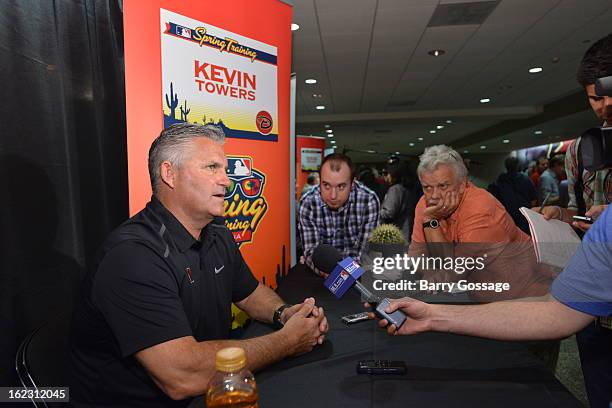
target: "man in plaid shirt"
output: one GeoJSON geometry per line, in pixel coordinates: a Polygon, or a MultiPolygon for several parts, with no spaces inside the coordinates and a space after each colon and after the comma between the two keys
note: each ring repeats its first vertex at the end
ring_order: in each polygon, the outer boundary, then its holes
{"type": "MultiPolygon", "coordinates": [[[[584,231],[590,228],[590,223],[572,221],[572,215],[583,214],[597,219],[606,209],[612,198],[612,170],[608,169],[592,172],[584,170],[580,164],[579,151],[580,137],[568,147],[565,162],[568,184],[569,203],[566,209],[556,206],[547,206],[542,209],[542,213],[546,219],[556,218],[567,222],[584,231]],[[581,189],[576,187],[582,185],[581,189]]],[[[612,317],[599,317],[595,323],[591,324],[576,335],[588,397],[592,407],[605,407],[610,401],[610,384],[612,384],[612,363],[612,317]]],[[[595,93],[594,84],[598,78],[612,76],[612,33],[595,43],[587,50],[579,67],[577,77],[579,84],[584,87],[592,110],[604,126],[612,126],[612,97],[600,96],[595,93]]]]}
{"type": "Polygon", "coordinates": [[[321,165],[320,174],[320,185],[312,189],[301,198],[298,211],[299,229],[304,252],[304,261],[312,270],[316,272],[311,259],[314,249],[320,244],[330,244],[340,251],[343,256],[350,256],[359,262],[362,253],[365,249],[367,241],[373,229],[378,225],[380,208],[379,200],[375,193],[354,179],[354,166],[350,158],[343,154],[335,153],[325,157],[321,165]]]}

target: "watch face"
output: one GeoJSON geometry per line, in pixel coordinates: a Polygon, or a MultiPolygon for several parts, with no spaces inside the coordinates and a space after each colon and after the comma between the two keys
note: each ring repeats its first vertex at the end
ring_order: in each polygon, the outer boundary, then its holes
{"type": "Polygon", "coordinates": [[[431,219],[429,223],[431,228],[438,228],[439,224],[438,220],[434,219],[431,219]]]}

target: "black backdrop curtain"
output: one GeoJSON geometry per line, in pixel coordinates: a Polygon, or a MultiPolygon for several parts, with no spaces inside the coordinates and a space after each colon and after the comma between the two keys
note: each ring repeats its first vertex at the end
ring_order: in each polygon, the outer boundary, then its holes
{"type": "Polygon", "coordinates": [[[122,0],[1,0],[0,7],[0,176],[2,180],[0,214],[0,386],[15,384],[14,357],[16,348],[28,333],[52,316],[69,312],[74,294],[84,268],[105,236],[128,216],[122,13],[122,0]]]}

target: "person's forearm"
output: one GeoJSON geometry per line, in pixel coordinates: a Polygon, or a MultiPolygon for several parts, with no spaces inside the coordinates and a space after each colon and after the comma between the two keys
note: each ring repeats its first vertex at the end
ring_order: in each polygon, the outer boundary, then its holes
{"type": "Polygon", "coordinates": [[[440,228],[432,229],[434,228],[424,228],[424,233],[428,248],[429,256],[442,258],[447,257],[453,257],[453,247],[452,243],[448,242],[446,238],[440,228]]]}
{"type": "Polygon", "coordinates": [[[235,303],[239,308],[243,310],[252,318],[265,323],[271,323],[275,309],[276,310],[285,303],[272,289],[264,285],[260,284],[245,300],[235,303]]]}
{"type": "Polygon", "coordinates": [[[194,343],[190,349],[178,355],[176,359],[183,359],[184,363],[175,365],[176,381],[172,385],[156,383],[170,396],[174,399],[180,399],[205,394],[210,380],[215,372],[215,356],[218,351],[227,347],[240,347],[244,349],[247,357],[247,368],[253,372],[288,356],[292,354],[292,344],[282,332],[278,331],[268,335],[244,340],[217,340],[194,343]]]}
{"type": "Polygon", "coordinates": [[[431,312],[430,322],[431,330],[483,337],[502,340],[538,340],[563,338],[572,334],[588,324],[593,318],[580,312],[572,310],[552,299],[544,298],[533,298],[532,300],[522,299],[517,301],[497,302],[488,304],[471,306],[431,305],[431,312]]]}

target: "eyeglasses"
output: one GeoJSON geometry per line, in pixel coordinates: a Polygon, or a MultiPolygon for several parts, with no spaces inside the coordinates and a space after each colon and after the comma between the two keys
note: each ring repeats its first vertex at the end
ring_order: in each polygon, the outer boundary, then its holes
{"type": "Polygon", "coordinates": [[[238,180],[230,179],[230,185],[226,189],[224,198],[231,198],[236,192],[239,187],[244,195],[245,196],[251,198],[259,195],[263,189],[264,184],[265,180],[263,176],[254,170],[253,169],[252,175],[242,179],[238,180]]]}

